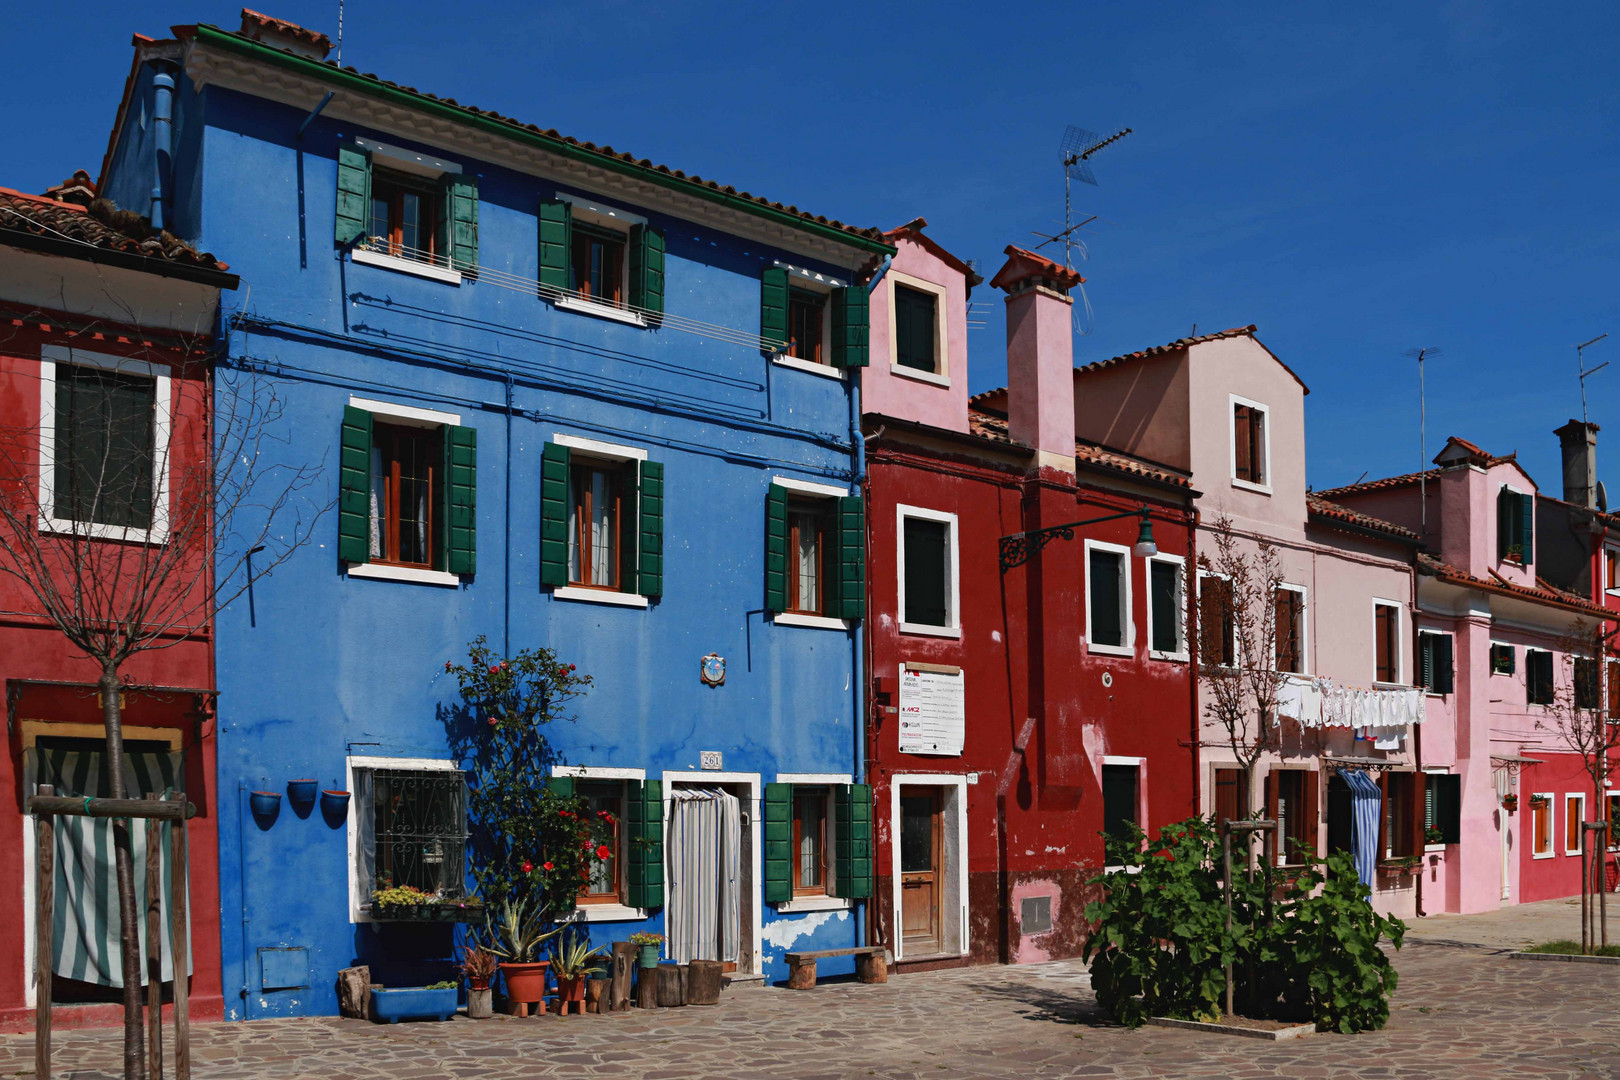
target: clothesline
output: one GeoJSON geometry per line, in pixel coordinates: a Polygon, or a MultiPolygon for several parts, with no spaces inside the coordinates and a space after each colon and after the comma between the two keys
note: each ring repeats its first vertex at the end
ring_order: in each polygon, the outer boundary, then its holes
{"type": "Polygon", "coordinates": [[[1288,676],[1278,690],[1276,713],[1278,717],[1296,720],[1303,728],[1348,727],[1356,730],[1358,736],[1373,740],[1377,749],[1396,750],[1408,727],[1422,722],[1425,709],[1424,691],[1420,688],[1407,687],[1375,689],[1340,685],[1325,677],[1288,676]]]}

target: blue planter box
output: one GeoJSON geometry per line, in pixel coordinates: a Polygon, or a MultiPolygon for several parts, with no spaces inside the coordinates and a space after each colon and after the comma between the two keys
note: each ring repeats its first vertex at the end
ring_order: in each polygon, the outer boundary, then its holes
{"type": "Polygon", "coordinates": [[[397,1023],[402,1020],[419,1019],[449,1020],[457,1011],[458,988],[452,987],[439,989],[415,988],[390,989],[373,987],[371,991],[371,1019],[375,1022],[397,1023]]]}

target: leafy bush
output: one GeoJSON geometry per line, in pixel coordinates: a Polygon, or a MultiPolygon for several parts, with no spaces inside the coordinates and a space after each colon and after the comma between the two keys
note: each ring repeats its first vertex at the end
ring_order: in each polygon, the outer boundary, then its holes
{"type": "Polygon", "coordinates": [[[1387,994],[1395,988],[1397,975],[1378,943],[1386,936],[1399,949],[1405,924],[1374,912],[1349,856],[1339,853],[1283,875],[1263,859],[1251,879],[1241,871],[1233,874],[1230,928],[1221,887],[1218,833],[1210,820],[1193,818],[1166,826],[1145,847],[1140,829],[1127,841],[1107,840],[1109,864],[1124,868],[1092,880],[1104,896],[1087,906],[1086,915],[1095,928],[1084,950],[1100,1005],[1121,1022],[1134,1027],[1153,1015],[1210,1020],[1220,1015],[1224,994],[1224,963],[1232,963],[1237,1011],[1252,1017],[1311,1020],[1321,1029],[1348,1032],[1379,1028],[1388,1020],[1387,994]]]}

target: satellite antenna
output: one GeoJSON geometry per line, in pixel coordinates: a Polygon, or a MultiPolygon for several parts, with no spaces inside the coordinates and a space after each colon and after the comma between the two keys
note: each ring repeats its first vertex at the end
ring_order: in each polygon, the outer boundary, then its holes
{"type": "Polygon", "coordinates": [[[1585,389],[1586,378],[1609,365],[1608,360],[1590,369],[1585,369],[1583,355],[1584,349],[1606,338],[1609,333],[1605,333],[1576,346],[1577,352],[1577,365],[1580,382],[1582,409],[1582,419],[1583,423],[1587,422],[1587,405],[1585,389]]]}
{"type": "MultiPolygon", "coordinates": [[[[1064,265],[1072,270],[1074,266],[1074,250],[1078,248],[1081,261],[1087,257],[1086,245],[1077,235],[1080,229],[1098,218],[1092,214],[1082,221],[1074,222],[1072,206],[1072,183],[1076,179],[1096,187],[1097,180],[1089,162],[1090,158],[1108,146],[1131,134],[1133,129],[1124,128],[1106,137],[1069,124],[1059,146],[1065,179],[1065,210],[1062,230],[1054,235],[1035,232],[1042,240],[1035,250],[1055,242],[1064,245],[1064,265]]],[[[1088,323],[1092,312],[1083,284],[1080,289],[1083,309],[1088,323]]],[[[1083,335],[1089,332],[1089,328],[1081,328],[1080,313],[1074,315],[1076,332],[1083,335]]]]}
{"type": "Polygon", "coordinates": [[[1439,357],[1442,353],[1440,349],[1432,346],[1407,350],[1403,355],[1417,361],[1420,387],[1420,457],[1419,462],[1421,535],[1426,538],[1426,512],[1427,508],[1426,493],[1426,397],[1423,365],[1425,360],[1439,357]]]}

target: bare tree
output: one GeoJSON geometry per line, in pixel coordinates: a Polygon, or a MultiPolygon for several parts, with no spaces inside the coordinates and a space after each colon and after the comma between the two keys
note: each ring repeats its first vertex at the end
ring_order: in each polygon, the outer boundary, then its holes
{"type": "MultiPolygon", "coordinates": [[[[1602,623],[1575,620],[1561,639],[1559,653],[1566,677],[1540,689],[1544,698],[1551,698],[1534,727],[1548,732],[1563,748],[1579,757],[1592,786],[1595,823],[1604,827],[1592,830],[1583,821],[1581,841],[1584,871],[1582,879],[1582,951],[1587,951],[1595,944],[1608,945],[1603,864],[1612,826],[1607,817],[1605,802],[1610,778],[1620,767],[1620,716],[1612,715],[1609,704],[1620,699],[1620,693],[1605,677],[1615,632],[1605,630],[1602,623]],[[1589,851],[1589,837],[1596,839],[1596,851],[1589,851]]],[[[1526,679],[1537,677],[1527,670],[1526,679]]]]}
{"type": "Polygon", "coordinates": [[[1240,776],[1239,803],[1243,817],[1251,813],[1253,767],[1263,752],[1278,745],[1274,730],[1279,691],[1286,677],[1276,664],[1277,591],[1284,578],[1277,549],[1263,537],[1250,539],[1235,537],[1230,520],[1223,513],[1213,521],[1214,554],[1201,553],[1197,559],[1202,578],[1197,612],[1199,652],[1198,672],[1205,719],[1218,727],[1237,764],[1240,776]]]}
{"type": "MultiPolygon", "coordinates": [[[[16,581],[51,627],[98,667],[111,798],[140,797],[125,790],[120,696],[126,664],[138,654],[168,648],[208,631],[219,611],[307,542],[326,507],[307,498],[322,467],[284,460],[283,404],[268,383],[249,373],[216,367],[206,335],[185,335],[159,346],[128,330],[141,320],[130,311],[127,325],[91,323],[77,327],[78,338],[103,355],[117,351],[118,361],[58,365],[54,401],[47,395],[39,423],[0,427],[0,572],[16,581]],[[129,342],[112,348],[90,344],[97,336],[129,342]]],[[[129,822],[113,818],[114,854],[121,929],[126,1078],[145,1072],[140,963],[129,822]]],[[[43,314],[27,322],[57,322],[43,314]]]]}

